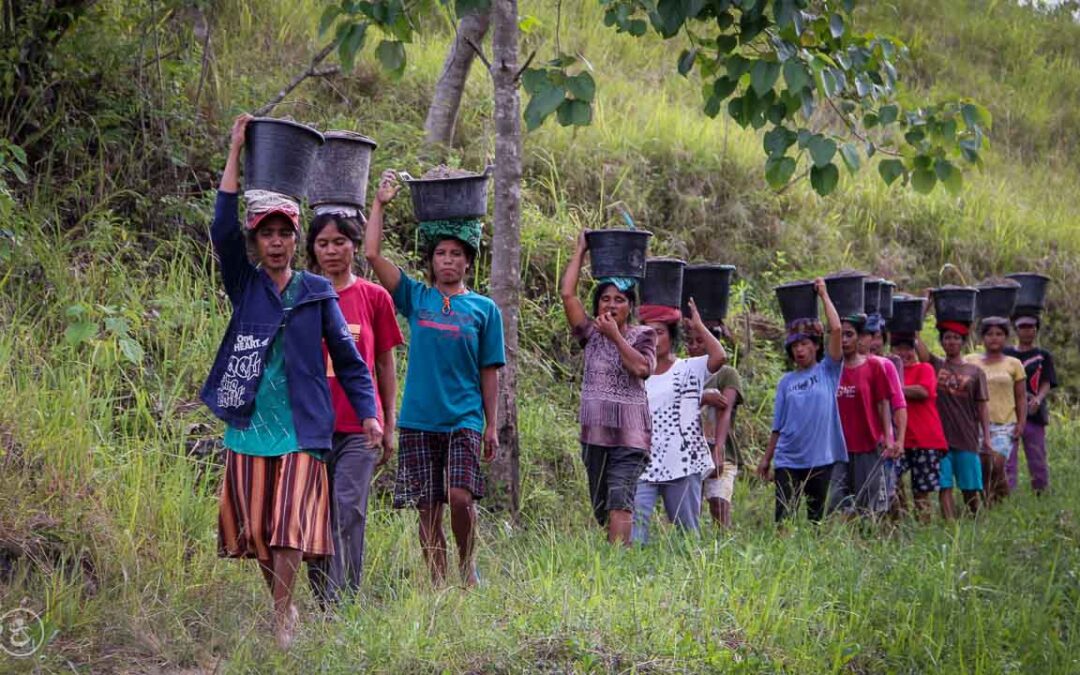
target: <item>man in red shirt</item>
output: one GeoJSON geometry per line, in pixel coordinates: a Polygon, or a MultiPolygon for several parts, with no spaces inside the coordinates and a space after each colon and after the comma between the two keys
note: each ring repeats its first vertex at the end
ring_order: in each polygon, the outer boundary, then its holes
{"type": "Polygon", "coordinates": [[[376,386],[376,401],[384,431],[382,447],[370,447],[360,434],[362,428],[327,360],[327,371],[335,417],[333,447],[324,456],[330,477],[331,493],[331,527],[336,554],[309,565],[309,581],[320,604],[326,607],[340,600],[342,593],[357,593],[362,575],[368,497],[374,471],[392,456],[397,394],[394,348],[403,343],[391,297],[384,288],[355,275],[353,271],[355,257],[362,235],[359,219],[347,214],[329,213],[317,216],[309,229],[307,240],[308,259],[312,270],[329,278],[339,296],[338,302],[362,359],[371,367],[376,386]]]}
{"type": "Polygon", "coordinates": [[[912,488],[917,517],[924,522],[930,521],[930,495],[939,491],[940,471],[939,463],[943,454],[949,450],[937,405],[937,375],[931,363],[920,363],[917,359],[915,347],[916,335],[894,333],[891,338],[892,351],[902,359],[904,367],[904,394],[908,404],[908,427],[904,445],[904,455],[899,462],[898,475],[910,470],[912,488]]]}
{"type": "Polygon", "coordinates": [[[879,360],[869,358],[859,352],[859,331],[865,327],[866,315],[847,316],[842,322],[842,346],[844,357],[844,366],[837,394],[837,401],[848,454],[848,462],[834,465],[832,507],[848,514],[859,513],[874,516],[882,515],[888,510],[889,502],[885,460],[899,454],[892,427],[890,399],[890,385],[887,372],[879,360]]]}

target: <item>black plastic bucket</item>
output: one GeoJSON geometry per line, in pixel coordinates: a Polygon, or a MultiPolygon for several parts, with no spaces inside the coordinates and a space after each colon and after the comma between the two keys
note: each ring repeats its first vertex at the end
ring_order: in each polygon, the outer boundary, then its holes
{"type": "Polygon", "coordinates": [[[785,324],[790,324],[794,321],[801,319],[818,319],[818,296],[812,281],[796,281],[777,286],[775,290],[785,324]]]}
{"type": "Polygon", "coordinates": [[[644,281],[641,286],[641,305],[657,305],[677,308],[681,306],[684,284],[684,275],[685,261],[672,258],[651,258],[646,261],[644,281]]]}
{"type": "Polygon", "coordinates": [[[865,297],[864,286],[865,274],[854,272],[830,275],[825,278],[827,291],[839,315],[845,317],[860,314],[865,310],[865,297]]]}
{"type": "Polygon", "coordinates": [[[309,178],[315,165],[318,152],[324,141],[323,135],[313,128],[292,121],[269,118],[254,118],[247,124],[245,144],[244,190],[266,190],[283,194],[301,200],[306,196],[309,178]]]}
{"type": "Polygon", "coordinates": [[[925,299],[907,296],[897,296],[892,299],[892,315],[888,322],[888,330],[893,333],[917,333],[921,331],[923,322],[923,312],[925,299]]]}
{"type": "Polygon", "coordinates": [[[647,247],[651,232],[643,230],[620,229],[591,230],[585,233],[590,255],[591,272],[594,279],[605,277],[626,277],[644,279],[647,247]]]}
{"type": "Polygon", "coordinates": [[[969,324],[974,321],[976,310],[976,301],[979,291],[975,287],[945,286],[933,290],[932,295],[935,314],[937,321],[954,321],[969,324]]]}
{"type": "Polygon", "coordinates": [[[703,321],[724,321],[728,311],[731,280],[736,267],[725,264],[695,264],[685,267],[683,281],[682,306],[684,315],[689,316],[688,298],[693,298],[703,321]]]}
{"type": "Polygon", "coordinates": [[[331,204],[351,205],[363,208],[365,204],[371,157],[377,145],[375,141],[360,134],[349,131],[329,131],[324,134],[325,142],[319,149],[316,160],[308,180],[307,198],[310,205],[331,204]]]}
{"type": "Polygon", "coordinates": [[[883,279],[872,279],[868,278],[864,280],[864,311],[867,315],[879,313],[881,294],[881,290],[883,283],[883,279]]]}
{"type": "Polygon", "coordinates": [[[896,284],[887,280],[882,280],[879,295],[879,312],[883,319],[889,320],[893,314],[893,302],[896,284]]]}
{"type": "Polygon", "coordinates": [[[414,179],[406,173],[401,174],[409,188],[412,200],[415,218],[418,222],[480,218],[487,214],[487,192],[491,166],[482,174],[446,178],[414,179]]]}
{"type": "Polygon", "coordinates": [[[1005,276],[1021,284],[1017,297],[1015,312],[1030,315],[1038,315],[1045,307],[1045,297],[1050,278],[1044,275],[1033,273],[1013,273],[1005,276]]]}
{"type": "Polygon", "coordinates": [[[1017,298],[1021,284],[1014,282],[1008,284],[995,284],[978,287],[978,293],[976,302],[977,308],[977,314],[979,318],[994,317],[1010,318],[1017,304],[1017,298]]]}

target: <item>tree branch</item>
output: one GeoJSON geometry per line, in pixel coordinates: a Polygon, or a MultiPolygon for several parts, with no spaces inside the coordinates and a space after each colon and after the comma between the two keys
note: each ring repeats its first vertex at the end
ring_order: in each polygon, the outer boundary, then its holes
{"type": "Polygon", "coordinates": [[[270,113],[287,96],[308,77],[323,77],[340,72],[340,68],[336,66],[325,69],[318,69],[319,64],[338,46],[336,40],[326,46],[315,55],[307,68],[296,76],[284,87],[265,105],[253,112],[254,116],[264,116],[270,113]]]}
{"type": "Polygon", "coordinates": [[[521,76],[525,70],[529,68],[537,53],[537,51],[533,50],[528,57],[525,62],[522,66],[517,72],[513,78],[515,82],[519,81],[521,76]]]}
{"type": "Polygon", "coordinates": [[[485,65],[489,72],[492,72],[492,67],[491,63],[483,52],[481,48],[477,46],[475,42],[471,38],[466,36],[464,39],[466,43],[470,46],[485,65]]]}
{"type": "MultiPolygon", "coordinates": [[[[831,98],[827,97],[825,99],[833,110],[838,115],[848,128],[851,134],[864,143],[869,142],[866,136],[857,130],[854,123],[839,109],[831,98]]],[[[902,153],[888,149],[879,147],[875,144],[876,150],[883,154],[895,157],[900,157],[902,153]]]]}

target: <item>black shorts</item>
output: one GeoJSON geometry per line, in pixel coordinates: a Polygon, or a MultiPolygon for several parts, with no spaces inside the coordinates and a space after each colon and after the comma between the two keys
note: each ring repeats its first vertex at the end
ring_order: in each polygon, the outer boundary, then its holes
{"type": "Polygon", "coordinates": [[[612,510],[633,511],[637,483],[648,464],[649,456],[646,451],[634,448],[598,446],[582,443],[582,458],[588,477],[590,499],[594,515],[600,525],[606,525],[608,520],[608,512],[612,510]]]}
{"type": "Polygon", "coordinates": [[[448,488],[460,488],[468,490],[476,500],[484,496],[485,484],[480,465],[480,455],[482,447],[482,435],[475,430],[461,429],[450,432],[428,432],[401,428],[399,432],[398,464],[396,473],[393,504],[396,509],[411,506],[429,506],[448,502],[448,488]]]}

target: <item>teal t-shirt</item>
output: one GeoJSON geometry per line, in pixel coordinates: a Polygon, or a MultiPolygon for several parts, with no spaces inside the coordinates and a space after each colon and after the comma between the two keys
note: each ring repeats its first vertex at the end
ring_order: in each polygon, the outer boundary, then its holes
{"type": "MultiPolygon", "coordinates": [[[[223,442],[227,448],[241,454],[268,457],[280,456],[300,450],[293,420],[284,359],[284,332],[279,328],[266,354],[264,370],[258,385],[254,402],[254,411],[248,428],[240,429],[228,424],[223,442]]],[[[293,306],[299,286],[298,281],[303,272],[295,272],[282,294],[282,305],[287,309],[293,306]]]]}
{"type": "Polygon", "coordinates": [[[407,370],[402,407],[398,422],[400,428],[434,432],[448,432],[464,428],[483,432],[485,421],[480,384],[481,368],[504,365],[505,361],[503,328],[500,310],[490,298],[471,291],[450,298],[448,314],[444,312],[444,297],[437,289],[410,278],[402,269],[399,283],[392,296],[397,310],[408,322],[410,333],[407,370]]]}

